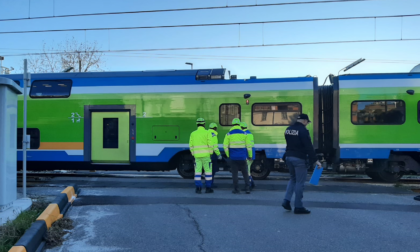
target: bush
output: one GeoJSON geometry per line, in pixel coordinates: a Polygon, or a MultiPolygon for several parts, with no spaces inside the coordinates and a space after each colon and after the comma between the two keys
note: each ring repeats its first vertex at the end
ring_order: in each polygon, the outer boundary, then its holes
{"type": "Polygon", "coordinates": [[[16,219],[12,221],[8,221],[2,226],[0,226],[0,252],[8,252],[20,238],[25,232],[45,209],[49,203],[42,199],[43,198],[39,198],[34,200],[30,210],[23,212],[19,213],[16,219]]]}

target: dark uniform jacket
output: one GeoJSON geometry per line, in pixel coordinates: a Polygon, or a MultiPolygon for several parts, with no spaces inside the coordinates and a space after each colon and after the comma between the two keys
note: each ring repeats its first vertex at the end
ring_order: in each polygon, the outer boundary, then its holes
{"type": "Polygon", "coordinates": [[[305,160],[309,158],[310,164],[314,164],[317,160],[317,159],[311,140],[309,132],[303,124],[297,121],[295,124],[287,128],[285,132],[285,137],[287,145],[285,155],[283,158],[284,160],[286,156],[292,157],[296,157],[305,160]]]}

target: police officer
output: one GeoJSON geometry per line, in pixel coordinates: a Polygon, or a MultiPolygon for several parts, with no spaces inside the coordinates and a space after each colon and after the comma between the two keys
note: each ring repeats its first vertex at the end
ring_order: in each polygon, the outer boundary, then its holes
{"type": "Polygon", "coordinates": [[[234,189],[232,193],[236,194],[240,193],[238,186],[238,169],[242,172],[244,178],[245,186],[245,190],[248,195],[250,193],[249,178],[247,166],[247,159],[252,161],[252,147],[250,139],[245,132],[241,130],[240,123],[240,119],[234,118],[232,122],[233,127],[230,130],[225,136],[223,145],[225,153],[230,160],[232,175],[233,179],[234,189]]]}
{"type": "Polygon", "coordinates": [[[317,159],[311,140],[309,132],[305,127],[311,122],[307,114],[300,114],[297,118],[297,122],[293,125],[287,128],[285,132],[285,137],[287,145],[285,154],[286,160],[286,164],[289,169],[290,175],[290,180],[288,184],[286,194],[282,206],[287,210],[292,210],[290,203],[293,194],[295,194],[295,205],[294,214],[308,214],[311,212],[304,207],[302,201],[304,188],[304,184],[306,180],[308,166],[305,160],[309,159],[309,164],[317,165],[319,170],[321,168],[321,164],[317,159]]]}
{"type": "Polygon", "coordinates": [[[205,129],[205,120],[202,118],[198,118],[196,122],[197,126],[197,130],[191,133],[189,143],[190,150],[195,159],[195,179],[196,190],[195,192],[200,194],[202,190],[202,182],[201,180],[202,170],[204,167],[205,173],[205,181],[206,189],[205,193],[213,193],[213,189],[211,187],[212,180],[211,161],[210,156],[213,152],[212,147],[212,134],[205,129]]]}
{"type": "Polygon", "coordinates": [[[219,172],[218,160],[221,160],[222,158],[218,146],[218,139],[217,124],[215,123],[211,123],[209,126],[209,131],[212,135],[212,143],[211,147],[213,151],[213,154],[211,155],[211,159],[212,179],[212,188],[216,188],[218,187],[214,184],[215,174],[218,170],[219,172]]]}
{"type": "Polygon", "coordinates": [[[247,129],[247,123],[243,122],[242,121],[240,125],[242,130],[247,134],[250,139],[251,144],[252,148],[252,160],[247,159],[248,173],[249,175],[250,187],[253,188],[256,186],[252,177],[251,170],[251,166],[253,162],[255,159],[255,154],[254,141],[254,137],[252,133],[247,129]]]}

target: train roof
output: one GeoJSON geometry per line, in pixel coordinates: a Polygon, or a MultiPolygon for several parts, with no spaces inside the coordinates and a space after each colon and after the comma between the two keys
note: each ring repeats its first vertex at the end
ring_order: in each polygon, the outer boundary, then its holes
{"type": "MultiPolygon", "coordinates": [[[[226,68],[217,68],[215,69],[203,69],[181,70],[147,71],[102,72],[88,72],[82,73],[78,72],[64,73],[66,72],[56,73],[43,73],[31,74],[31,81],[64,80],[68,79],[73,81],[73,86],[121,86],[144,85],[185,85],[210,84],[240,84],[263,83],[314,82],[317,78],[312,76],[283,78],[262,78],[258,79],[252,76],[248,79],[239,79],[233,78],[225,79],[226,68]],[[96,79],[99,81],[91,81],[91,79],[96,79]],[[124,78],[123,82],[118,78],[124,78]]],[[[17,83],[23,86],[23,74],[12,74],[8,75],[2,76],[13,80],[17,83]]]]}
{"type": "MultiPolygon", "coordinates": [[[[139,71],[120,71],[98,72],[72,72],[64,73],[66,72],[52,73],[31,73],[38,79],[44,78],[49,79],[86,78],[95,78],[118,77],[154,77],[177,76],[196,76],[198,71],[212,71],[215,69],[193,69],[191,70],[161,70],[139,71]]],[[[7,76],[12,79],[17,78],[23,78],[23,74],[11,74],[3,77],[7,76]]]]}
{"type": "MultiPolygon", "coordinates": [[[[177,77],[175,76],[183,77],[181,76],[188,77],[196,77],[196,76],[207,72],[211,75],[225,75],[226,69],[222,68],[216,68],[214,69],[199,69],[177,70],[157,70],[135,71],[120,71],[98,72],[67,72],[51,73],[32,73],[31,76],[33,76],[37,79],[62,79],[85,78],[96,78],[119,77],[177,77]]],[[[24,74],[10,74],[8,75],[0,75],[0,76],[5,77],[12,79],[22,79],[24,74]]],[[[309,78],[313,79],[315,77],[309,76],[302,77],[290,77],[287,79],[298,78],[309,78]]]]}

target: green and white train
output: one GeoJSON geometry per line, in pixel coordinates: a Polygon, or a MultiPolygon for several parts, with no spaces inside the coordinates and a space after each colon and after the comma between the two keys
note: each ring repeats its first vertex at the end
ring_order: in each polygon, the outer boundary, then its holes
{"type": "MultiPolygon", "coordinates": [[[[314,122],[308,126],[316,150],[329,169],[339,172],[365,172],[374,179],[386,181],[396,181],[405,173],[420,173],[420,73],[371,74],[330,76],[331,85],[318,85],[317,77],[280,78],[260,79],[253,77],[246,79],[237,79],[235,75],[227,76],[225,69],[203,69],[197,70],[33,74],[28,103],[28,134],[32,137],[27,157],[29,170],[59,169],[114,170],[144,170],[149,171],[177,169],[180,175],[186,178],[193,177],[193,160],[188,147],[189,134],[196,128],[195,119],[202,116],[208,123],[215,122],[219,125],[219,147],[221,151],[224,136],[230,128],[231,119],[237,117],[249,124],[249,130],[255,135],[256,160],[253,164],[252,173],[256,179],[265,179],[271,171],[285,169],[282,159],[285,149],[284,131],[300,113],[307,113],[314,122]]],[[[22,116],[18,118],[18,148],[22,146],[22,116]]],[[[19,84],[23,83],[23,75],[4,75],[19,84]]],[[[23,97],[19,98],[19,114],[23,114],[23,97]]],[[[221,161],[224,171],[229,169],[225,161],[221,161]]],[[[22,161],[22,151],[18,149],[18,160],[22,161]]]]}

